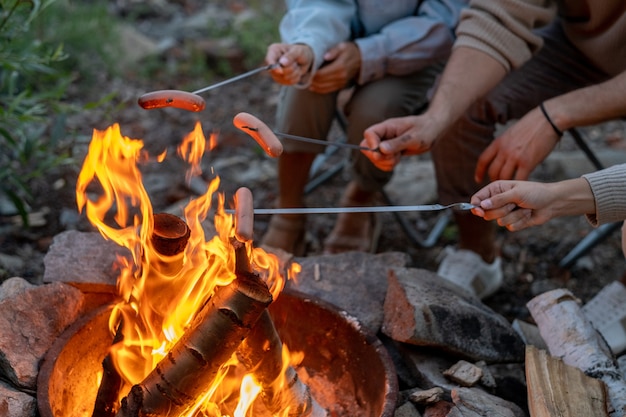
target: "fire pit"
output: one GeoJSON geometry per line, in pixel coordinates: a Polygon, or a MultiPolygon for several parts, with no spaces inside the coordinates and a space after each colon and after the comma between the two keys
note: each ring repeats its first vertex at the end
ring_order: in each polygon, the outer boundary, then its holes
{"type": "MultiPolygon", "coordinates": [[[[394,415],[396,387],[394,372],[379,341],[362,330],[356,321],[325,304],[300,295],[282,294],[285,281],[299,272],[299,264],[281,267],[278,257],[253,246],[253,204],[251,191],[242,186],[233,198],[235,216],[225,212],[225,195],[218,193],[219,177],[212,179],[205,194],[187,202],[183,219],[168,213],[154,213],[148,194],[142,183],[139,164],[151,160],[143,149],[143,141],[123,137],[118,124],[104,131],[95,131],[77,183],[77,205],[103,236],[130,250],[131,258],[117,258],[119,272],[113,298],[103,301],[81,322],[77,322],[49,353],[40,376],[39,402],[42,417],[80,416],[117,417],[163,416],[168,417],[274,416],[309,417],[394,415]],[[207,240],[202,224],[214,202],[214,191],[217,203],[214,221],[216,235],[207,240]]],[[[183,139],[177,153],[189,163],[188,177],[199,173],[199,163],[207,141],[198,123],[195,129],[183,139]]]]}
{"type": "MultiPolygon", "coordinates": [[[[316,400],[334,416],[393,416],[397,397],[397,382],[394,368],[388,355],[380,340],[359,325],[357,321],[331,305],[315,298],[290,290],[285,292],[268,308],[283,342],[293,351],[300,351],[304,353],[303,361],[297,370],[301,379],[308,384],[316,400]]],[[[101,363],[111,345],[112,337],[108,329],[108,322],[111,310],[110,296],[102,294],[106,302],[69,328],[56,342],[46,355],[38,380],[38,403],[41,417],[91,417],[98,388],[98,381],[102,373],[101,363]]]]}

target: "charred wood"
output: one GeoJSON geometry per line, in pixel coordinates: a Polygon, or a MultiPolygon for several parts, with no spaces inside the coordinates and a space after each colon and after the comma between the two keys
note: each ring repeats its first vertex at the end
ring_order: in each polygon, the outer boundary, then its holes
{"type": "MultiPolygon", "coordinates": [[[[175,274],[182,266],[182,256],[177,256],[182,254],[187,244],[190,234],[190,230],[184,221],[178,217],[167,213],[156,213],[153,218],[154,225],[151,240],[154,249],[161,255],[171,257],[171,262],[168,264],[154,265],[163,273],[175,274]]],[[[94,405],[92,417],[114,417],[118,410],[120,390],[123,385],[122,379],[115,367],[110,354],[108,354],[102,362],[103,374],[94,405]]],[[[114,345],[123,341],[123,324],[119,322],[112,344],[114,345]]]]}
{"type": "Polygon", "coordinates": [[[117,417],[146,416],[178,416],[195,403],[196,399],[206,391],[221,367],[236,350],[272,299],[271,295],[266,285],[255,274],[237,274],[237,279],[227,286],[219,287],[197,314],[189,328],[168,354],[140,384],[134,386],[131,394],[124,399],[117,417]]]}

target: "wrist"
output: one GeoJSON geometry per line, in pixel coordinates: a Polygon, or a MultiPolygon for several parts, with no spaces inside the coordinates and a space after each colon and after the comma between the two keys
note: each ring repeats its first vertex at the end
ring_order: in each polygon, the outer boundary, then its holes
{"type": "Polygon", "coordinates": [[[553,203],[555,213],[559,216],[571,216],[595,213],[595,199],[588,181],[581,177],[554,183],[551,185],[552,189],[553,203]]]}
{"type": "Polygon", "coordinates": [[[559,127],[552,116],[549,114],[545,107],[545,102],[542,102],[539,106],[539,108],[545,118],[552,128],[556,135],[560,138],[563,136],[563,132],[559,127]]]}

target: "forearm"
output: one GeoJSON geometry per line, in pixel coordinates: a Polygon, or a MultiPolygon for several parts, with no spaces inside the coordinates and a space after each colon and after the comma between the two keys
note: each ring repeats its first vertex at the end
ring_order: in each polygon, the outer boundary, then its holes
{"type": "Polygon", "coordinates": [[[545,106],[551,118],[557,127],[562,131],[579,126],[587,126],[626,116],[626,70],[615,77],[605,82],[573,91],[546,101],[545,106]]]}
{"type": "Polygon", "coordinates": [[[461,117],[471,104],[484,95],[502,80],[506,74],[506,69],[496,60],[490,56],[478,50],[464,47],[459,47],[454,50],[448,62],[426,114],[432,121],[437,130],[434,136],[438,138],[450,126],[461,117]]]}
{"type": "Polygon", "coordinates": [[[595,197],[587,180],[581,177],[562,181],[554,183],[544,184],[547,192],[551,197],[551,202],[548,206],[551,213],[551,218],[582,215],[591,215],[595,213],[596,209],[595,197]]]}

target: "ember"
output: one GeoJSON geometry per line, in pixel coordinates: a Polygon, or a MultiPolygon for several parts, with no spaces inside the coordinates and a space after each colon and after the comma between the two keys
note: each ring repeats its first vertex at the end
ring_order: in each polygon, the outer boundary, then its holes
{"type": "MultiPolygon", "coordinates": [[[[317,405],[307,389],[298,379],[280,342],[265,308],[278,297],[286,279],[280,272],[278,259],[259,248],[253,248],[251,239],[242,239],[236,232],[237,220],[224,211],[225,197],[217,192],[220,178],[213,179],[204,195],[189,202],[184,211],[186,221],[178,223],[167,216],[154,214],[137,165],[151,160],[143,150],[143,142],[122,136],[118,124],[103,131],[95,131],[77,185],[77,205],[104,237],[132,251],[132,262],[119,258],[121,270],[117,286],[121,299],[113,308],[109,321],[109,331],[117,336],[104,363],[105,374],[98,399],[94,415],[116,411],[118,416],[151,415],[244,416],[259,393],[275,415],[327,415],[317,405]],[[212,207],[214,195],[218,195],[214,222],[218,235],[207,242],[201,225],[212,207]],[[238,359],[237,348],[252,329],[254,335],[240,352],[246,369],[238,359]],[[117,391],[114,404],[102,404],[102,400],[111,396],[110,390],[117,391]],[[106,363],[111,365],[122,381],[116,381],[106,363]],[[275,353],[264,354],[268,343],[275,347],[275,353]],[[87,196],[92,187],[98,189],[98,197],[87,196]],[[300,394],[294,393],[293,386],[303,386],[300,394]]],[[[190,166],[186,180],[201,173],[200,161],[207,143],[198,123],[195,129],[183,141],[178,153],[190,166]]],[[[251,196],[246,209],[252,219],[251,196]]],[[[296,273],[299,265],[295,264],[288,276],[296,273]]]]}

